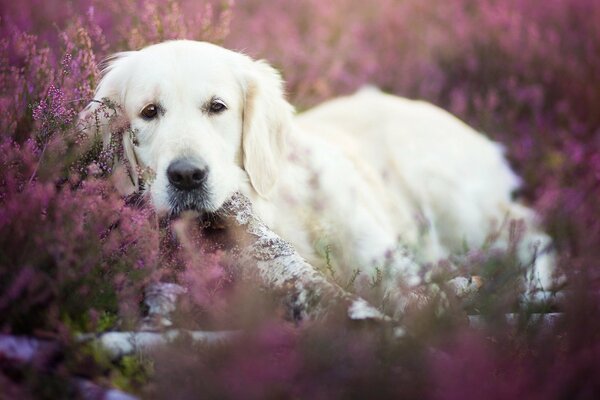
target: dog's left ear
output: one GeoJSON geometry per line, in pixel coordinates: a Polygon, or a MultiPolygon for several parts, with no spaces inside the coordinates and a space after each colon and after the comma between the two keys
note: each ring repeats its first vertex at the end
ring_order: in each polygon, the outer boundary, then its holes
{"type": "Polygon", "coordinates": [[[284,99],[283,84],[280,74],[265,61],[251,61],[244,89],[245,93],[244,99],[242,137],[243,165],[256,192],[262,197],[267,198],[278,180],[280,166],[284,153],[287,135],[291,125],[291,119],[293,112],[292,106],[284,99]]]}

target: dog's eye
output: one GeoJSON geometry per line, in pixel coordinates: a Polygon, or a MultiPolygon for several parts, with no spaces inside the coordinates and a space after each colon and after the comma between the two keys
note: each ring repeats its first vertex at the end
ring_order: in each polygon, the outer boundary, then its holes
{"type": "Polygon", "coordinates": [[[216,113],[214,114],[220,113],[226,110],[227,108],[226,104],[221,100],[219,99],[213,99],[211,102],[209,109],[210,113],[216,113]]]}
{"type": "Polygon", "coordinates": [[[157,106],[153,104],[150,104],[143,108],[142,112],[141,110],[141,115],[143,118],[148,120],[153,119],[158,115],[158,106],[157,106]]]}

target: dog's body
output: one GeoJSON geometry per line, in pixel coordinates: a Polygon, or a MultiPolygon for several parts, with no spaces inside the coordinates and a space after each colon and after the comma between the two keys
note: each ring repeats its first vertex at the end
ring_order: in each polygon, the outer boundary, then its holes
{"type": "Polygon", "coordinates": [[[376,268],[386,267],[390,277],[400,277],[410,284],[419,283],[421,266],[469,249],[481,248],[492,233],[498,234],[493,246],[508,247],[508,219],[524,220],[524,236],[518,251],[523,263],[530,263],[537,256],[530,285],[536,289],[549,287],[552,282],[553,256],[535,254],[549,244],[549,238],[538,230],[534,212],[510,199],[519,182],[506,163],[500,147],[444,111],[429,104],[386,95],[372,88],[349,97],[334,100],[295,117],[291,106],[284,100],[279,75],[266,64],[204,42],[174,41],[119,55],[110,63],[97,91],[96,99],[108,98],[121,105],[136,138],[125,138],[125,149],[131,162],[152,170],[155,176],[145,189],[158,211],[176,212],[191,209],[201,212],[215,212],[232,193],[239,190],[251,199],[257,214],[314,265],[334,268],[338,276],[350,276],[355,269],[372,275],[376,268]]]}
{"type": "MultiPolygon", "coordinates": [[[[428,103],[409,100],[384,94],[374,89],[364,89],[354,95],[329,101],[296,117],[281,181],[270,202],[275,213],[269,222],[276,231],[293,242],[314,265],[321,265],[327,257],[323,251],[333,252],[336,271],[347,277],[357,269],[372,274],[375,268],[394,262],[388,258],[406,247],[419,266],[487,246],[506,250],[509,246],[511,221],[522,221],[523,232],[517,249],[521,263],[525,266],[535,263],[530,289],[551,288],[554,260],[548,249],[550,238],[538,229],[535,213],[512,199],[512,195],[519,187],[520,182],[505,160],[502,147],[486,138],[448,113],[428,103]],[[298,191],[295,187],[299,182],[310,191],[298,191]]],[[[416,271],[411,263],[399,259],[400,267],[408,279],[416,271]]]]}

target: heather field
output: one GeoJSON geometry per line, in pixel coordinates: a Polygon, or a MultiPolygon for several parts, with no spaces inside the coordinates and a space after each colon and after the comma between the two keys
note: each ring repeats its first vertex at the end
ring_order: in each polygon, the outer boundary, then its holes
{"type": "MultiPolygon", "coordinates": [[[[0,346],[0,399],[102,397],[81,391],[81,381],[145,398],[293,399],[372,398],[600,399],[600,2],[595,0],[380,0],[369,2],[350,0],[315,1],[137,0],[25,0],[0,2],[0,335],[40,339],[52,348],[25,360],[16,360],[0,346]],[[120,146],[106,148],[81,125],[77,115],[90,101],[99,78],[99,63],[110,54],[176,38],[210,41],[270,61],[284,76],[289,100],[301,111],[337,95],[348,94],[369,83],[400,96],[423,99],[445,108],[504,145],[513,168],[523,177],[522,200],[540,214],[555,246],[561,271],[567,278],[563,299],[532,309],[516,302],[511,280],[498,265],[483,254],[470,254],[469,261],[490,283],[466,309],[460,304],[436,304],[408,312],[401,322],[403,335],[386,326],[347,322],[341,314],[321,321],[291,322],[281,317],[281,307],[270,293],[240,283],[230,267],[236,261],[219,251],[201,256],[187,245],[173,246],[149,208],[115,190],[119,171],[113,171],[113,159],[122,157],[120,146]],[[176,280],[189,289],[173,319],[176,326],[194,330],[240,330],[235,339],[216,345],[201,345],[182,339],[149,353],[136,353],[112,360],[95,342],[81,340],[82,334],[134,330],[144,313],[143,288],[158,280],[176,280]],[[532,318],[532,313],[558,313],[551,325],[532,318]],[[466,313],[480,315],[477,326],[469,325],[466,313]],[[514,314],[513,324],[504,320],[507,313],[514,314]]],[[[185,225],[183,231],[196,238],[193,228],[185,225]]]]}

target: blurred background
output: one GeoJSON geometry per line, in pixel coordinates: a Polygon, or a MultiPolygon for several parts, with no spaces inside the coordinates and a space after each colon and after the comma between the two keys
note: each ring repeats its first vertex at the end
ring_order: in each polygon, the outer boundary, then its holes
{"type": "MultiPolygon", "coordinates": [[[[416,341],[396,344],[333,324],[305,337],[279,324],[262,326],[245,346],[192,355],[175,347],[149,364],[136,359],[115,366],[91,350],[74,349],[50,376],[0,362],[0,386],[12,387],[13,395],[44,396],[44,392],[65,394],[47,382],[85,372],[91,379],[158,398],[177,389],[183,398],[205,391],[207,397],[245,398],[360,397],[377,388],[380,397],[530,397],[593,398],[598,392],[600,365],[600,327],[597,297],[600,283],[600,2],[594,0],[395,0],[211,1],[26,0],[0,3],[0,133],[1,137],[0,234],[0,329],[1,333],[46,334],[72,346],[72,332],[108,330],[139,311],[138,290],[162,261],[154,245],[160,239],[139,211],[128,208],[92,170],[72,170],[78,131],[74,126],[77,114],[93,96],[100,61],[114,52],[135,49],[164,40],[182,38],[210,41],[270,62],[284,75],[289,100],[301,111],[332,97],[350,93],[369,83],[396,95],[427,100],[445,108],[505,146],[512,165],[524,179],[522,199],[540,213],[560,255],[560,266],[569,278],[572,295],[562,307],[565,317],[550,335],[531,330],[476,332],[439,322],[416,326],[416,341]],[[106,231],[107,220],[124,228],[109,232],[100,243],[88,239],[106,231]],[[446,346],[447,354],[431,356],[430,346],[446,346]],[[72,184],[68,191],[55,184],[63,176],[72,184]],[[149,388],[147,383],[152,376],[160,378],[149,388]],[[164,376],[180,383],[173,386],[164,376]]],[[[96,153],[96,166],[105,172],[110,169],[96,153]]]]}

